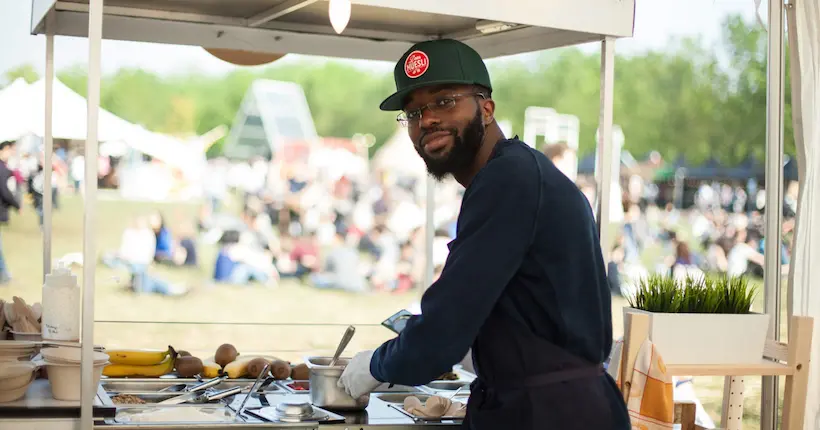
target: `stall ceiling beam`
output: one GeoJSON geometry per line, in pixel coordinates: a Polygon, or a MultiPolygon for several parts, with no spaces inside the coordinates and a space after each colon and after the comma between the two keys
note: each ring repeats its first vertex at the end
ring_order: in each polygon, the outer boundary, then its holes
{"type": "MultiPolygon", "coordinates": [[[[343,34],[348,37],[378,40],[398,40],[413,43],[434,39],[433,37],[415,34],[374,30],[367,30],[352,28],[346,28],[343,34]]],[[[330,26],[325,26],[306,24],[275,21],[264,25],[264,29],[285,31],[290,32],[307,32],[319,35],[336,36],[336,34],[330,26]]]]}
{"type": "MultiPolygon", "coordinates": [[[[340,36],[332,30],[324,3],[317,0],[209,0],[197,1],[111,0],[104,10],[104,37],[108,39],[197,46],[264,52],[314,55],[344,58],[395,61],[412,43],[445,37],[459,39],[472,46],[486,59],[548,49],[582,43],[599,42],[605,38],[629,37],[633,33],[635,0],[506,0],[500,9],[496,0],[354,0],[351,22],[340,36]]],[[[59,24],[55,35],[87,37],[88,0],[32,0],[32,34],[43,34],[45,12],[56,9],[59,24]]]]}
{"type": "Polygon", "coordinates": [[[286,0],[286,1],[265,11],[248,18],[248,26],[253,27],[258,27],[266,23],[277,19],[283,16],[296,11],[317,2],[319,0],[286,0]]]}
{"type": "MultiPolygon", "coordinates": [[[[105,15],[103,31],[105,39],[201,46],[211,48],[240,49],[259,52],[292,53],[333,57],[389,61],[394,62],[417,40],[400,39],[397,35],[389,32],[380,32],[384,36],[394,36],[386,39],[347,36],[355,30],[348,30],[342,35],[273,30],[264,28],[252,28],[175,20],[170,21],[114,15],[105,15]]],[[[484,58],[490,58],[601,40],[600,35],[561,31],[545,28],[528,27],[496,34],[480,36],[464,42],[474,47],[484,58]]],[[[57,35],[87,37],[88,13],[57,10],[57,35]]]]}
{"type": "MultiPolygon", "coordinates": [[[[378,41],[345,37],[280,31],[255,28],[247,28],[198,23],[173,21],[160,21],[151,19],[116,16],[105,16],[103,29],[104,39],[199,46],[211,48],[236,49],[259,52],[286,53],[295,53],[336,57],[396,61],[411,44],[406,42],[378,41]]],[[[73,12],[59,12],[58,17],[58,34],[67,36],[86,37],[88,14],[73,12]]]]}
{"type": "MultiPolygon", "coordinates": [[[[117,16],[170,21],[215,24],[221,25],[244,26],[247,24],[247,20],[243,18],[236,18],[192,13],[167,11],[117,6],[104,6],[104,14],[107,16],[117,16]]],[[[63,11],[89,13],[89,5],[87,4],[58,1],[54,7],[59,11],[63,11]]]]}
{"type": "MultiPolygon", "coordinates": [[[[248,19],[177,12],[171,12],[115,6],[105,6],[104,10],[106,15],[133,18],[140,18],[173,21],[243,27],[249,25],[248,19]]],[[[432,39],[428,37],[413,34],[372,30],[352,29],[348,28],[344,31],[345,36],[369,39],[386,40],[397,39],[413,43],[432,39]]],[[[260,28],[274,30],[332,35],[336,35],[330,25],[325,26],[285,22],[279,22],[269,23],[260,28]]],[[[86,13],[89,5],[59,1],[56,6],[57,11],[86,13]]]]}

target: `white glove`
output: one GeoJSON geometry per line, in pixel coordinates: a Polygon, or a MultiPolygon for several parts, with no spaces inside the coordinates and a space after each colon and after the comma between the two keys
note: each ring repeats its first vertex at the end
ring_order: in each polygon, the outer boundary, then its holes
{"type": "Polygon", "coordinates": [[[355,399],[371,392],[383,383],[375,379],[370,372],[370,364],[374,352],[373,350],[359,352],[354,356],[346,367],[336,385],[345,391],[355,399]]]}

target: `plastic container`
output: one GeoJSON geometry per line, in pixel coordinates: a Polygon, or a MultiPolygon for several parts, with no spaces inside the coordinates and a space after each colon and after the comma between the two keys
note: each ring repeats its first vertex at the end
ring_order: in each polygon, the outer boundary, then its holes
{"type": "Polygon", "coordinates": [[[58,341],[79,342],[80,328],[80,302],[81,292],[76,277],[63,263],[56,268],[51,273],[46,275],[46,279],[43,288],[43,296],[42,305],[43,309],[42,322],[42,340],[58,341]]]}

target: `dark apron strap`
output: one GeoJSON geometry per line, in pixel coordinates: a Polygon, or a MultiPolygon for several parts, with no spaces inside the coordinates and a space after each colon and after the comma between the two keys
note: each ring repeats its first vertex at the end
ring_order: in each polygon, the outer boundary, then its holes
{"type": "Polygon", "coordinates": [[[526,389],[530,389],[573,380],[600,377],[604,372],[603,365],[597,365],[557,371],[529,376],[519,379],[506,379],[489,384],[483,380],[477,379],[476,383],[491,390],[500,391],[506,391],[526,389]]]}

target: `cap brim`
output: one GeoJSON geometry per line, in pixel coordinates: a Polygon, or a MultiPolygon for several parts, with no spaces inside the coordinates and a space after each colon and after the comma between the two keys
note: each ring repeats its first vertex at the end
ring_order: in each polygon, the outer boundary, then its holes
{"type": "Polygon", "coordinates": [[[418,89],[431,86],[440,85],[474,85],[476,82],[464,80],[441,80],[437,81],[425,81],[408,87],[396,92],[385,99],[380,105],[380,110],[385,111],[398,111],[403,109],[405,98],[412,92],[418,89]]]}

